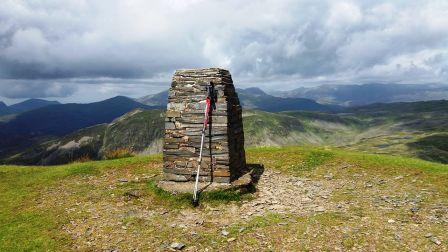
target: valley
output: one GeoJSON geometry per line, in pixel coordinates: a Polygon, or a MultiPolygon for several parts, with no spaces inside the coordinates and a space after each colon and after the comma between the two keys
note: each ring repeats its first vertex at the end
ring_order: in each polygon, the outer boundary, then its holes
{"type": "MultiPolygon", "coordinates": [[[[425,102],[378,104],[361,107],[349,108],[342,112],[295,111],[271,112],[248,109],[243,110],[243,121],[246,146],[289,146],[293,145],[310,146],[332,146],[349,150],[363,151],[367,153],[388,154],[420,158],[431,161],[446,163],[448,159],[448,152],[446,144],[446,130],[448,126],[448,101],[430,101],[425,102]]],[[[72,162],[81,159],[93,160],[104,159],[111,155],[135,155],[159,152],[162,148],[164,114],[163,110],[144,109],[146,105],[140,105],[144,108],[138,108],[117,118],[111,122],[90,126],[62,136],[48,136],[44,134],[33,145],[18,149],[11,155],[3,155],[3,163],[52,165],[72,162]]]]}
{"type": "MultiPolygon", "coordinates": [[[[415,99],[403,94],[429,93],[439,91],[442,96],[446,87],[442,85],[423,86],[417,85],[399,85],[365,84],[367,85],[331,86],[316,87],[300,93],[296,92],[275,96],[269,94],[258,88],[237,89],[243,108],[243,121],[246,147],[257,146],[330,146],[369,153],[388,154],[420,158],[425,160],[448,163],[448,149],[446,145],[448,122],[448,100],[407,102],[377,103],[356,107],[346,105],[361,104],[357,102],[337,102],[333,99],[330,105],[319,99],[320,103],[300,96],[315,98],[330,95],[347,101],[363,97],[355,95],[368,91],[372,94],[367,102],[384,101],[394,101],[398,96],[411,101],[415,99]],[[380,95],[374,95],[386,87],[391,92],[387,99],[380,95]]],[[[163,145],[164,112],[168,95],[168,90],[136,99],[120,96],[98,102],[83,104],[61,104],[51,101],[33,99],[9,106],[0,106],[14,112],[0,116],[0,163],[7,163],[31,165],[54,165],[68,163],[80,160],[97,160],[125,156],[146,154],[161,152],[163,145]]]]}

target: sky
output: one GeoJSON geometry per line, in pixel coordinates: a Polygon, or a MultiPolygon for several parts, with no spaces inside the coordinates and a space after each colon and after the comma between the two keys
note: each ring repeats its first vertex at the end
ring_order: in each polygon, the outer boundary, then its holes
{"type": "Polygon", "coordinates": [[[403,83],[425,84],[430,83],[448,83],[448,0],[347,1],[255,0],[251,1],[229,0],[128,0],[124,1],[118,0],[0,0],[0,100],[9,104],[28,98],[41,98],[66,102],[87,102],[96,101],[119,95],[138,97],[162,91],[169,87],[171,78],[176,69],[211,67],[220,67],[230,70],[236,86],[241,88],[257,86],[265,90],[288,90],[303,86],[314,86],[324,84],[403,83]]]}

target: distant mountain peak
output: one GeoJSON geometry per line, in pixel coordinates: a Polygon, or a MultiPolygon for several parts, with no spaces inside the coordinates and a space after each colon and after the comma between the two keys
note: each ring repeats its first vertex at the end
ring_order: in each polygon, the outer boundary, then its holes
{"type": "Polygon", "coordinates": [[[28,111],[37,109],[51,105],[60,104],[59,102],[55,101],[49,101],[41,99],[37,99],[33,98],[34,99],[30,99],[8,106],[4,103],[0,101],[0,115],[17,114],[19,114],[28,111]]]}
{"type": "Polygon", "coordinates": [[[105,100],[105,101],[116,100],[132,100],[131,98],[124,96],[118,95],[120,96],[116,96],[105,100]]]}
{"type": "Polygon", "coordinates": [[[25,102],[39,102],[54,103],[60,103],[57,101],[51,101],[43,99],[37,98],[31,98],[24,101],[25,102]]]}
{"type": "Polygon", "coordinates": [[[35,98],[31,98],[26,100],[25,100],[21,102],[17,103],[13,105],[10,106],[12,106],[21,104],[34,103],[51,104],[61,104],[57,101],[51,101],[43,99],[35,98]]]}
{"type": "Polygon", "coordinates": [[[244,89],[244,92],[248,92],[252,95],[267,95],[263,90],[257,87],[251,87],[244,89]]]}
{"type": "Polygon", "coordinates": [[[4,102],[0,101],[0,116],[1,116],[5,115],[10,114],[10,110],[9,108],[4,102]]]}
{"type": "Polygon", "coordinates": [[[144,105],[139,102],[131,98],[124,96],[117,96],[101,101],[95,103],[104,104],[139,104],[144,105]]]}
{"type": "Polygon", "coordinates": [[[144,104],[147,105],[151,106],[166,107],[166,105],[168,98],[168,90],[167,90],[154,94],[147,95],[143,97],[136,99],[136,101],[144,104]]]}
{"type": "MultiPolygon", "coordinates": [[[[247,109],[258,109],[268,111],[304,110],[316,111],[330,111],[340,109],[336,106],[328,106],[317,103],[314,100],[301,98],[286,98],[276,97],[268,94],[258,87],[251,87],[245,89],[237,88],[236,91],[237,92],[242,106],[247,109]]],[[[168,90],[162,92],[145,96],[135,100],[146,105],[165,108],[168,100],[168,90]]]]}
{"type": "Polygon", "coordinates": [[[37,109],[51,105],[55,105],[60,104],[59,102],[55,101],[49,101],[42,99],[40,99],[32,98],[16,104],[9,106],[10,110],[14,113],[20,113],[28,111],[37,109]]]}

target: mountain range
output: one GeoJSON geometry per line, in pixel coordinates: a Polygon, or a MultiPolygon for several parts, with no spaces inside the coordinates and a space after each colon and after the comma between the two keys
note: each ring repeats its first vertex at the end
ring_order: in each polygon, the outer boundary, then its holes
{"type": "Polygon", "coordinates": [[[418,101],[439,100],[448,99],[448,85],[432,84],[374,84],[352,85],[323,85],[315,87],[302,87],[288,91],[274,92],[274,95],[286,98],[305,98],[314,100],[322,104],[330,104],[344,106],[361,106],[376,103],[409,102],[418,101]]]}
{"type": "Polygon", "coordinates": [[[32,146],[22,148],[17,154],[4,157],[6,162],[11,163],[49,165],[62,164],[85,158],[92,159],[102,159],[121,151],[132,153],[155,153],[161,151],[164,122],[164,111],[155,109],[146,110],[137,108],[108,123],[103,123],[80,129],[66,135],[59,137],[54,137],[35,142],[32,146]]]}
{"type": "Polygon", "coordinates": [[[39,108],[21,113],[10,119],[6,122],[0,124],[0,157],[10,154],[41,141],[55,137],[60,137],[80,129],[103,123],[109,123],[116,118],[136,108],[151,109],[156,108],[150,106],[144,105],[126,97],[118,96],[104,101],[86,104],[58,104],[39,108]]]}
{"type": "Polygon", "coordinates": [[[55,105],[60,104],[59,102],[55,101],[49,101],[41,99],[29,99],[22,102],[9,106],[8,106],[4,103],[0,101],[0,116],[4,116],[5,115],[21,113],[32,110],[44,107],[51,105],[55,105]]]}
{"type": "MultiPolygon", "coordinates": [[[[342,112],[293,111],[271,112],[247,109],[243,111],[243,121],[246,146],[278,146],[301,145],[329,145],[352,150],[359,150],[371,153],[380,153],[414,157],[437,162],[448,163],[448,134],[446,130],[448,126],[448,101],[428,101],[421,102],[382,104],[376,104],[362,107],[350,108],[342,112]]],[[[2,162],[8,163],[49,165],[66,163],[85,158],[90,159],[104,159],[118,151],[136,154],[157,152],[162,148],[163,140],[164,111],[155,109],[149,110],[138,108],[117,118],[109,123],[103,123],[83,128],[63,136],[49,136],[1,157],[2,162]]]]}
{"type": "MultiPolygon", "coordinates": [[[[253,88],[241,89],[236,90],[240,99],[240,102],[243,108],[248,109],[257,109],[265,111],[274,112],[293,110],[322,111],[335,111],[340,110],[340,107],[336,105],[326,105],[320,104],[311,99],[301,98],[277,97],[266,93],[258,87],[251,87],[253,88]]],[[[135,100],[146,105],[165,107],[168,99],[168,90],[156,94],[145,96],[135,100]]]]}
{"type": "MultiPolygon", "coordinates": [[[[278,97],[268,94],[257,88],[237,89],[243,109],[243,116],[246,146],[283,145],[330,145],[378,153],[388,153],[412,156],[440,162],[448,162],[447,134],[448,122],[448,101],[407,102],[374,104],[356,107],[346,107],[321,104],[309,99],[289,97],[278,97]]],[[[131,153],[145,153],[160,150],[162,144],[164,113],[168,91],[144,97],[136,100],[121,96],[98,102],[86,104],[60,104],[43,100],[31,100],[10,106],[0,103],[0,110],[16,111],[15,113],[0,117],[0,162],[26,164],[61,164],[85,157],[92,159],[103,159],[116,150],[125,150],[131,153]]],[[[346,96],[347,100],[355,96],[346,96]]]]}

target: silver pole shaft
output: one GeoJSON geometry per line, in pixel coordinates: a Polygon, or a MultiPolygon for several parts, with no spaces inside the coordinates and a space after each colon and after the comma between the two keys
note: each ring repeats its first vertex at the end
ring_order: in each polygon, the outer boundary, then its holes
{"type": "Polygon", "coordinates": [[[195,184],[193,194],[193,199],[196,203],[197,199],[198,186],[199,180],[200,170],[202,159],[203,146],[204,142],[206,126],[207,126],[205,122],[207,121],[208,124],[208,104],[206,104],[205,113],[204,123],[202,131],[201,141],[199,157],[198,161],[198,165],[196,175],[195,184]]]}

